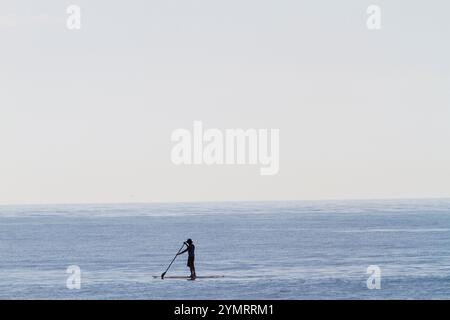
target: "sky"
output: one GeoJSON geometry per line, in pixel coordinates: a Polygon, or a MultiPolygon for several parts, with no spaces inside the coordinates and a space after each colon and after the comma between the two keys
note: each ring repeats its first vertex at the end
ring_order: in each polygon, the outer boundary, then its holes
{"type": "Polygon", "coordinates": [[[59,1],[1,0],[0,8],[0,204],[148,202],[405,198],[450,197],[450,25],[448,1],[383,1],[345,0],[341,1],[257,0],[132,0],[128,1],[84,0],[59,1]],[[174,165],[171,160],[171,133],[178,128],[192,129],[193,121],[202,121],[205,128],[237,128],[280,129],[280,160],[278,175],[261,176],[256,165],[174,165]],[[366,8],[373,3],[381,8],[381,30],[368,30],[366,8]],[[68,30],[66,8],[74,4],[81,8],[81,30],[68,30]]]}

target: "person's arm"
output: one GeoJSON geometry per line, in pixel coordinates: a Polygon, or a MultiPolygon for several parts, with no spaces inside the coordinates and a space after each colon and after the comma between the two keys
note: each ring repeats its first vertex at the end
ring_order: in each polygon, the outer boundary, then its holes
{"type": "Polygon", "coordinates": [[[186,249],[178,253],[177,255],[180,255],[188,251],[189,247],[189,245],[186,249]]]}

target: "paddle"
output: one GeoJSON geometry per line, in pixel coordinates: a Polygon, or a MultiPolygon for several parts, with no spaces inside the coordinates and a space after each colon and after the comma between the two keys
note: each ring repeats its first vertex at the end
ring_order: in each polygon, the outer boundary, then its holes
{"type": "Polygon", "coordinates": [[[164,279],[164,277],[167,272],[168,271],[172,264],[175,260],[178,255],[178,254],[183,248],[185,244],[184,242],[183,244],[180,249],[179,249],[177,253],[169,265],[164,273],[162,273],[161,278],[162,279],[164,279]]]}

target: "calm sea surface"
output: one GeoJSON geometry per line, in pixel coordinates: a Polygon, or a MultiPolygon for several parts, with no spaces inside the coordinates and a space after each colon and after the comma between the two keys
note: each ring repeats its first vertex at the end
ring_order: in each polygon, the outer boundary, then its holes
{"type": "MultiPolygon", "coordinates": [[[[425,299],[450,298],[450,200],[400,200],[361,201],[226,203],[21,206],[0,206],[0,299],[48,299],[386,299],[390,298],[425,299]],[[186,238],[192,238],[196,245],[197,275],[224,275],[224,278],[189,281],[174,279],[159,280],[151,276],[160,276],[186,238]],[[66,270],[72,264],[81,268],[81,290],[69,290],[66,286],[68,275],[66,270]],[[381,290],[368,290],[366,282],[369,276],[366,272],[369,265],[377,265],[381,271],[381,290]]],[[[185,255],[177,258],[167,275],[189,275],[185,255]]]]}

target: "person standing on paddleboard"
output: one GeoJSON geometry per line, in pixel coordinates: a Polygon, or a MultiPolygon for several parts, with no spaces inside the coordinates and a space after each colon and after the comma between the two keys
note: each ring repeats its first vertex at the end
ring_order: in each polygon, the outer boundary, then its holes
{"type": "Polygon", "coordinates": [[[195,246],[193,243],[192,239],[188,239],[185,243],[187,247],[186,249],[178,253],[177,255],[180,255],[186,252],[188,252],[188,256],[187,265],[190,269],[191,274],[190,277],[191,279],[195,279],[196,278],[195,265],[194,267],[195,251],[195,246]]]}

